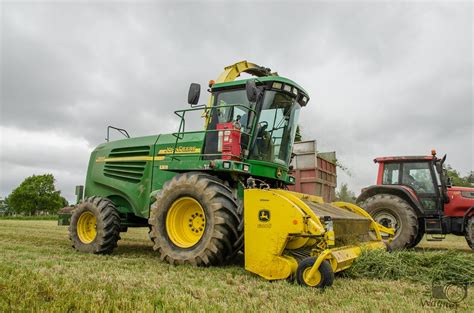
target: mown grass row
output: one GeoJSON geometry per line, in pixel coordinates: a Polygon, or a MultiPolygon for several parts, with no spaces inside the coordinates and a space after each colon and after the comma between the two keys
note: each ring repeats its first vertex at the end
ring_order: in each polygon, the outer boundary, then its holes
{"type": "MultiPolygon", "coordinates": [[[[447,311],[444,307],[427,306],[425,302],[430,298],[430,280],[420,277],[432,273],[433,268],[425,263],[443,259],[453,252],[455,256],[446,262],[467,261],[474,265],[474,254],[467,252],[458,253],[454,251],[410,251],[416,258],[413,269],[404,269],[405,261],[397,264],[397,255],[367,255],[349,272],[345,276],[337,275],[334,286],[323,291],[299,286],[287,281],[269,282],[245,271],[241,262],[235,265],[209,268],[197,268],[189,266],[173,266],[160,262],[152,249],[145,229],[132,229],[123,234],[117,250],[110,256],[91,255],[78,253],[71,249],[67,233],[67,227],[58,227],[54,221],[24,221],[0,220],[0,312],[18,311],[55,312],[107,312],[202,311],[221,312],[288,311],[305,312],[309,311],[354,312],[386,312],[447,311]],[[411,279],[403,274],[415,275],[416,279],[411,279]],[[386,274],[382,268],[392,268],[386,274]]],[[[459,312],[469,312],[474,305],[473,289],[471,287],[469,297],[455,309],[459,312]]],[[[411,256],[400,254],[408,261],[411,256]]]]}
{"type": "Polygon", "coordinates": [[[474,284],[474,255],[471,253],[467,253],[454,250],[434,251],[397,251],[390,253],[378,250],[372,250],[364,253],[354,264],[350,269],[344,272],[346,277],[355,278],[368,278],[390,280],[406,280],[428,284],[435,281],[442,282],[455,282],[467,284],[474,284]]]}

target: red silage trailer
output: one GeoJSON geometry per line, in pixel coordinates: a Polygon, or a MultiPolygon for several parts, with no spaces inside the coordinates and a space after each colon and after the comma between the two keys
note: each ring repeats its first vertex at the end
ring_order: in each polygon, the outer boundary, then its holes
{"type": "Polygon", "coordinates": [[[298,142],[294,144],[293,152],[295,155],[292,161],[293,170],[291,174],[296,177],[296,182],[294,186],[289,186],[289,190],[304,193],[311,194],[323,197],[326,202],[330,202],[335,200],[335,190],[337,185],[336,162],[336,153],[334,152],[318,153],[316,147],[316,140],[306,141],[298,142]]]}

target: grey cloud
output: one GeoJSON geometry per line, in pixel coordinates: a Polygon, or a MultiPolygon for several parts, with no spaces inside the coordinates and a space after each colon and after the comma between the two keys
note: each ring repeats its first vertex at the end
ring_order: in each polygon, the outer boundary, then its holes
{"type": "MultiPolygon", "coordinates": [[[[2,2],[1,37],[1,127],[47,136],[52,132],[59,133],[69,140],[85,140],[89,149],[103,141],[107,124],[125,127],[135,136],[174,131],[178,122],[172,110],[186,107],[186,95],[189,82],[198,82],[205,86],[208,79],[215,79],[224,66],[245,59],[267,66],[297,81],[309,91],[312,100],[300,118],[304,137],[318,139],[321,150],[337,150],[342,162],[351,169],[353,177],[339,176],[355,189],[372,182],[375,171],[371,159],[386,154],[426,154],[433,146],[448,153],[454,166],[465,173],[473,167],[472,40],[472,3],[349,2],[321,3],[291,2],[273,3],[194,2],[180,3],[41,3],[35,4],[2,2]]],[[[61,189],[72,188],[73,180],[84,176],[86,169],[83,163],[51,162],[52,154],[38,153],[36,158],[20,158],[21,145],[13,150],[11,139],[2,134],[2,155],[2,197],[29,172],[53,170],[63,177],[58,182],[61,189]]],[[[201,121],[197,116],[191,126],[199,129],[201,121]]],[[[87,160],[89,151],[81,150],[81,154],[80,160],[87,160]]],[[[59,147],[54,152],[64,156],[64,150],[59,147]]]]}

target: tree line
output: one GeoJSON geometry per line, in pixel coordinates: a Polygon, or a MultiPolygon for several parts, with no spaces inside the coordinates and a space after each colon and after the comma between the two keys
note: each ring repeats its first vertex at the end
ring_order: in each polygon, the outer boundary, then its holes
{"type": "Polygon", "coordinates": [[[59,209],[69,205],[67,200],[63,197],[61,195],[60,191],[56,190],[54,185],[55,179],[52,174],[45,174],[43,175],[35,175],[28,177],[4,199],[0,199],[0,214],[5,215],[41,215],[56,214],[59,209]]]}

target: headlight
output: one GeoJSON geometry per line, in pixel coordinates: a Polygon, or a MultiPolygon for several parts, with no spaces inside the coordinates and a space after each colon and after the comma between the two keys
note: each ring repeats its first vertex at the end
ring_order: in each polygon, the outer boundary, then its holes
{"type": "Polygon", "coordinates": [[[282,87],[282,83],[276,82],[274,82],[272,86],[272,88],[279,89],[283,88],[282,87]]]}
{"type": "Polygon", "coordinates": [[[301,106],[305,106],[307,104],[308,100],[307,96],[303,96],[300,100],[300,102],[299,100],[301,106]]]}

